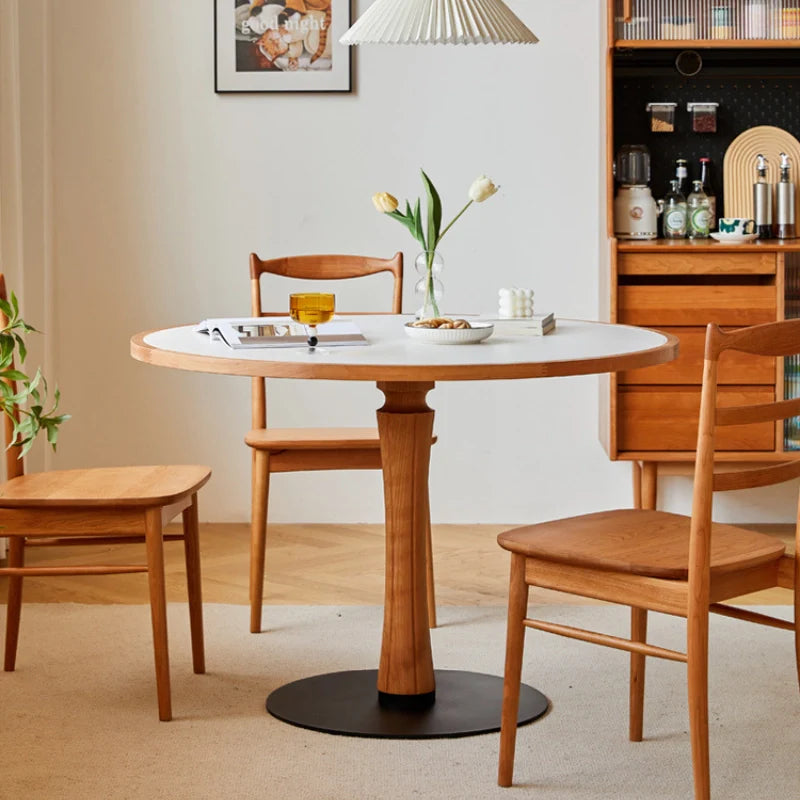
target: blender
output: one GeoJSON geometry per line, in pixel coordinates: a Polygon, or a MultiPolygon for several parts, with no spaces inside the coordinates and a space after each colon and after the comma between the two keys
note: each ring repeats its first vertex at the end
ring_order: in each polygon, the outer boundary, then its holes
{"type": "Polygon", "coordinates": [[[625,240],[648,239],[657,239],[657,226],[658,208],[648,185],[650,180],[650,153],[645,145],[623,145],[618,151],[614,165],[614,174],[619,186],[614,204],[614,230],[616,238],[625,240]]]}

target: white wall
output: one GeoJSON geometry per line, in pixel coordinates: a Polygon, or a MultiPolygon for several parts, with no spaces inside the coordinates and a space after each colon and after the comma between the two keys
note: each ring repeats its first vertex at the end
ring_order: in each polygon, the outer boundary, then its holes
{"type": "MultiPolygon", "coordinates": [[[[455,226],[444,242],[446,309],[492,308],[498,286],[534,286],[538,306],[564,316],[597,317],[603,157],[600,135],[604,23],[596,0],[509,0],[542,41],[535,47],[402,48],[364,47],[355,52],[355,89],[350,95],[216,95],[213,90],[213,22],[211,4],[188,0],[144,0],[134,3],[24,1],[21,30],[27,42],[44,36],[46,75],[29,66],[22,88],[46,98],[44,207],[50,209],[51,269],[40,281],[55,306],[46,323],[53,375],[74,418],[64,427],[54,467],[171,461],[206,462],[215,470],[200,507],[203,519],[242,521],[249,516],[249,453],[241,441],[250,419],[248,380],[164,370],[134,362],[128,355],[128,337],[140,330],[248,312],[247,256],[251,250],[267,256],[306,252],[357,252],[385,256],[403,248],[410,276],[417,247],[405,229],[375,212],[369,198],[377,189],[412,198],[420,194],[419,166],[430,172],[451,215],[460,207],[471,179],[484,171],[503,186],[499,194],[455,226]]],[[[630,466],[608,461],[597,439],[596,377],[536,381],[440,384],[430,396],[440,440],[432,456],[432,513],[435,522],[519,522],[630,503],[630,466]]],[[[275,476],[270,517],[275,521],[378,521],[383,517],[380,477],[374,472],[275,476]]],[[[371,424],[380,396],[373,385],[271,381],[269,387],[271,424],[371,424]]],[[[687,481],[680,481],[671,502],[685,510],[687,481]]],[[[406,281],[406,310],[413,309],[413,279],[406,281]]],[[[769,511],[786,516],[788,505],[773,502],[769,511]]]]}

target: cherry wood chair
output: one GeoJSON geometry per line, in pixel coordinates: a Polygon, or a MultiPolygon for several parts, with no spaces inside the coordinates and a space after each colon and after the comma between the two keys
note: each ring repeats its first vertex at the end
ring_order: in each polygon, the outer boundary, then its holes
{"type": "MultiPolygon", "coordinates": [[[[270,474],[285,472],[366,469],[381,469],[380,441],[377,427],[359,428],[272,428],[267,426],[266,382],[262,377],[252,380],[252,428],[244,439],[252,451],[252,515],[250,575],[250,631],[256,634],[262,630],[262,614],[270,474]]],[[[383,313],[399,314],[402,310],[403,256],[399,251],[390,260],[350,255],[305,255],[262,260],[254,253],[250,255],[251,311],[253,317],[287,315],[288,293],[281,294],[272,304],[281,310],[265,311],[262,302],[261,278],[265,273],[295,280],[337,280],[358,278],[389,272],[393,275],[391,310],[383,313]]],[[[430,627],[436,627],[436,618],[430,525],[429,520],[426,540],[428,621],[430,627]]]]}
{"type": "MultiPolygon", "coordinates": [[[[717,402],[717,374],[719,357],[727,350],[779,357],[800,352],[800,319],[724,332],[712,323],[707,330],[704,369],[691,517],[644,509],[606,511],[519,528],[499,534],[498,543],[511,553],[511,567],[507,639],[498,782],[503,787],[512,783],[524,633],[527,627],[631,652],[630,677],[630,740],[642,741],[645,661],[648,655],[686,663],[695,800],[710,798],[708,727],[708,646],[709,612],[794,631],[798,679],[800,672],[800,593],[794,592],[794,623],[724,604],[725,600],[769,587],[796,589],[800,583],[799,561],[786,553],[782,540],[736,526],[712,523],[712,492],[772,485],[800,476],[800,459],[738,471],[714,471],[714,442],[717,427],[751,424],[775,427],[775,421],[800,414],[800,399],[737,407],[720,407],[717,402]],[[627,639],[526,617],[529,586],[538,586],[631,606],[631,638],[627,639]],[[687,653],[656,647],[646,642],[648,609],[687,618],[687,653]]],[[[796,547],[800,540],[800,524],[796,533],[796,547]]]]}
{"type": "MultiPolygon", "coordinates": [[[[9,575],[4,667],[8,673],[15,669],[21,615],[23,579],[28,576],[99,575],[147,572],[149,588],[159,719],[165,721],[172,719],[167,629],[163,540],[180,539],[184,541],[193,668],[198,675],[205,672],[198,524],[197,491],[210,479],[210,470],[202,465],[140,466],[52,471],[26,475],[17,445],[5,450],[6,482],[0,485],[0,535],[9,539],[7,566],[0,566],[0,575],[9,575]],[[26,552],[29,548],[95,544],[101,546],[123,542],[145,544],[144,563],[128,564],[70,566],[35,563],[26,566],[26,552]],[[183,526],[181,534],[164,534],[162,526],[181,513],[183,526]]],[[[5,416],[4,434],[7,446],[13,434],[12,421],[5,416]]],[[[0,297],[6,299],[5,280],[0,274],[0,297]]],[[[0,320],[4,326],[5,318],[0,312],[0,320]]]]}

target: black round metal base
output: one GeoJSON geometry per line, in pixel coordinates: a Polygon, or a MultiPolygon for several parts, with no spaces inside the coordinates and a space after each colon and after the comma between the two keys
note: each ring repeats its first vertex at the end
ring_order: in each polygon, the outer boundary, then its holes
{"type": "MultiPolygon", "coordinates": [[[[279,719],[297,726],[334,734],[378,738],[415,739],[457,737],[499,731],[500,725],[503,678],[492,675],[463,671],[435,670],[436,691],[434,705],[422,711],[410,711],[385,708],[379,704],[377,686],[377,670],[361,670],[325,674],[292,682],[272,692],[266,700],[266,710],[279,719]]],[[[537,690],[523,684],[521,689],[518,725],[527,724],[544,715],[549,707],[549,700],[537,690]]]]}

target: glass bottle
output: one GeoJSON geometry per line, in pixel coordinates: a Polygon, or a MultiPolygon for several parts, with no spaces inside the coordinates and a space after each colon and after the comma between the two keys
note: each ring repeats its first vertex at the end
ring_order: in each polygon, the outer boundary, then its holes
{"type": "Polygon", "coordinates": [[[686,159],[680,158],[676,160],[676,178],[678,182],[678,191],[685,196],[688,188],[688,163],[686,159]]]}
{"type": "Polygon", "coordinates": [[[776,207],[777,239],[790,239],[795,238],[795,185],[790,176],[791,159],[786,153],[781,153],[780,175],[776,190],[776,207]]]}
{"type": "Polygon", "coordinates": [[[758,154],[756,165],[757,174],[756,181],[753,186],[753,193],[754,215],[756,230],[760,239],[770,239],[773,235],[772,229],[773,215],[772,195],[773,187],[768,181],[767,177],[768,159],[762,154],[758,154]]]}
{"type": "Polygon", "coordinates": [[[703,189],[701,180],[693,180],[693,189],[689,196],[687,201],[688,211],[688,218],[687,229],[688,237],[692,239],[709,238],[709,222],[710,216],[709,201],[703,189]]]}
{"type": "Polygon", "coordinates": [[[664,238],[671,239],[678,239],[685,238],[687,231],[687,204],[686,199],[679,189],[679,182],[676,178],[670,181],[671,189],[664,199],[663,204],[663,228],[664,238]]]}
{"type": "Polygon", "coordinates": [[[715,230],[716,226],[717,215],[716,208],[716,194],[714,188],[713,171],[711,159],[707,157],[700,158],[700,179],[702,183],[703,190],[709,201],[709,231],[715,230]]]}

